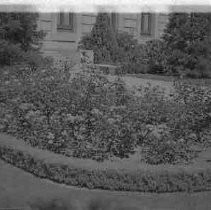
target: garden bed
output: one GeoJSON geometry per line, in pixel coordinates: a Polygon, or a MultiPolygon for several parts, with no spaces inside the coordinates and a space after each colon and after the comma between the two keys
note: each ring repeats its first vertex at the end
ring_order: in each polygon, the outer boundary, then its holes
{"type": "Polygon", "coordinates": [[[196,87],[181,83],[174,84],[175,89],[174,94],[168,97],[159,86],[149,86],[142,85],[134,91],[127,87],[126,82],[127,78],[113,77],[112,81],[102,74],[91,68],[87,68],[73,77],[67,68],[43,69],[39,69],[33,72],[23,69],[10,69],[2,71],[0,95],[0,131],[15,136],[19,139],[24,140],[27,144],[40,149],[44,149],[69,157],[75,157],[85,159],[91,159],[103,162],[106,162],[116,158],[122,158],[128,166],[122,168],[130,168],[131,162],[125,160],[133,155],[141,147],[140,158],[137,162],[144,161],[146,165],[151,164],[157,165],[166,163],[176,165],[179,163],[189,163],[197,157],[198,153],[194,148],[196,146],[204,147],[207,143],[205,132],[210,124],[211,120],[209,115],[210,107],[211,90],[200,87],[196,87]]]}
{"type": "Polygon", "coordinates": [[[117,163],[107,162],[100,163],[93,160],[83,160],[76,158],[70,158],[60,155],[52,153],[52,152],[31,147],[24,142],[9,136],[1,134],[0,149],[0,158],[39,177],[49,179],[59,183],[63,183],[74,186],[85,187],[92,189],[96,188],[109,190],[126,191],[155,192],[197,191],[211,190],[211,166],[209,162],[200,162],[200,164],[194,163],[190,165],[179,165],[174,166],[166,164],[166,165],[153,166],[147,165],[139,165],[135,168],[125,168],[126,165],[117,163]]]}

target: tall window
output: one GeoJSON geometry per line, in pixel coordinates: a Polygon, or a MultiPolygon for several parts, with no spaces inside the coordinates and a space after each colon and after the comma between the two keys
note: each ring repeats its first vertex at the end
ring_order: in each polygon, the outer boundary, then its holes
{"type": "Polygon", "coordinates": [[[118,14],[116,13],[111,13],[111,24],[114,30],[117,30],[118,26],[118,14]]]}
{"type": "Polygon", "coordinates": [[[67,30],[74,31],[74,14],[72,13],[68,13],[60,12],[58,15],[57,25],[57,29],[62,30],[67,30]]]}
{"type": "Polygon", "coordinates": [[[149,13],[142,13],[141,18],[141,34],[144,35],[151,35],[152,31],[152,27],[151,29],[152,23],[152,15],[149,13]]]}

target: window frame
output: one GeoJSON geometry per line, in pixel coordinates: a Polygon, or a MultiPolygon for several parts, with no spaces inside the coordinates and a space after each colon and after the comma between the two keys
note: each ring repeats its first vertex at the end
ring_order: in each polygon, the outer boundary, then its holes
{"type": "Polygon", "coordinates": [[[69,31],[74,32],[75,30],[75,26],[74,21],[75,17],[74,13],[70,13],[60,12],[59,14],[58,12],[57,23],[57,30],[62,31],[69,31]],[[68,14],[69,22],[69,24],[68,25],[64,24],[64,15],[67,14],[68,14]],[[61,22],[61,15],[63,16],[62,20],[63,19],[61,22]],[[71,26],[70,24],[71,22],[71,26]]]}
{"type": "Polygon", "coordinates": [[[118,13],[113,12],[110,14],[111,26],[113,27],[114,31],[117,31],[119,26],[119,18],[118,13]]]}
{"type": "Polygon", "coordinates": [[[142,35],[151,36],[152,34],[152,14],[148,12],[149,13],[141,13],[141,29],[140,34],[142,35]],[[147,26],[148,24],[148,29],[146,33],[144,30],[144,26],[145,22],[144,20],[144,16],[148,15],[146,16],[148,16],[148,22],[147,26]]]}

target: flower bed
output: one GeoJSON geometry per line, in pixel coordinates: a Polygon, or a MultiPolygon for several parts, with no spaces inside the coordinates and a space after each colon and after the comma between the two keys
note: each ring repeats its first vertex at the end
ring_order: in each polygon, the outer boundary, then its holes
{"type": "Polygon", "coordinates": [[[70,158],[47,151],[31,147],[25,143],[5,135],[1,135],[0,148],[0,158],[41,178],[46,178],[57,182],[75,186],[86,187],[92,189],[96,188],[99,189],[123,191],[157,192],[167,192],[186,191],[193,192],[207,190],[211,190],[211,169],[210,164],[205,162],[198,165],[194,164],[188,166],[184,165],[176,166],[167,165],[161,166],[149,166],[146,168],[127,169],[122,166],[118,166],[114,163],[110,162],[108,165],[91,160],[85,160],[74,158],[70,158]]]}
{"type": "Polygon", "coordinates": [[[108,160],[114,157],[123,158],[127,158],[134,154],[137,148],[140,147],[142,160],[150,164],[160,164],[167,163],[174,164],[186,162],[187,163],[197,156],[197,151],[193,149],[197,144],[203,147],[206,143],[204,132],[210,124],[211,120],[209,115],[211,102],[211,91],[207,88],[191,86],[181,83],[175,83],[175,92],[173,96],[167,98],[159,87],[140,87],[137,94],[131,90],[128,90],[120,77],[111,82],[107,77],[97,72],[90,67],[73,76],[67,68],[55,69],[38,69],[34,72],[29,72],[22,69],[14,69],[1,72],[0,103],[0,131],[14,135],[35,147],[48,150],[71,157],[75,157],[103,161],[108,160]]]}

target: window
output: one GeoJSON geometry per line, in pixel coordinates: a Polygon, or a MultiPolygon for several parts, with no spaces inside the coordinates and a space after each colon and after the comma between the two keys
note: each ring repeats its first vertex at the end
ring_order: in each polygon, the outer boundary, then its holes
{"type": "Polygon", "coordinates": [[[74,14],[72,13],[66,13],[62,12],[58,14],[57,29],[62,30],[68,30],[73,31],[74,29],[74,14]]]}
{"type": "Polygon", "coordinates": [[[152,30],[151,26],[152,22],[152,15],[149,13],[142,13],[141,18],[141,34],[144,35],[151,35],[151,30],[152,30]]]}
{"type": "Polygon", "coordinates": [[[114,30],[117,30],[118,26],[118,14],[115,13],[111,13],[111,24],[114,30]]]}
{"type": "Polygon", "coordinates": [[[84,13],[86,14],[82,14],[81,25],[81,31],[83,35],[89,34],[91,32],[94,25],[96,21],[96,14],[92,13],[84,13]]]}

